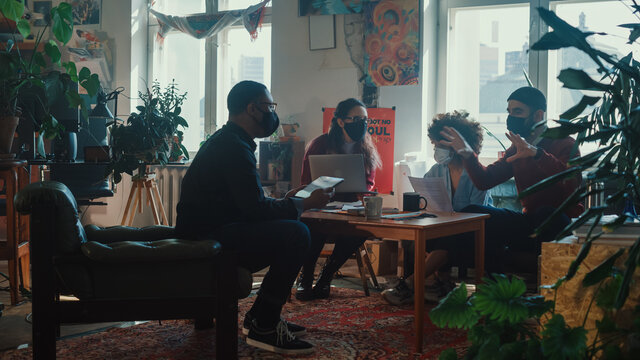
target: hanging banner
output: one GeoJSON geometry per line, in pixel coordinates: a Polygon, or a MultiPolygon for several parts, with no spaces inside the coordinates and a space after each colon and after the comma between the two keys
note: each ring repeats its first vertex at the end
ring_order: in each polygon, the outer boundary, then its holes
{"type": "Polygon", "coordinates": [[[265,11],[265,6],[271,0],[264,0],[258,4],[251,6],[244,10],[233,10],[220,13],[183,16],[173,16],[160,13],[152,9],[149,9],[150,13],[156,16],[159,24],[158,39],[163,39],[170,30],[174,29],[192,36],[198,39],[208,38],[214,36],[227,27],[232,25],[241,19],[245,27],[253,39],[257,38],[257,29],[262,23],[265,11]]]}
{"type": "Polygon", "coordinates": [[[418,84],[419,72],[419,15],[418,0],[384,0],[364,3],[365,27],[365,67],[367,74],[366,80],[369,85],[376,86],[414,85],[418,84]]]}
{"type": "MultiPolygon", "coordinates": [[[[376,171],[375,184],[375,189],[382,194],[391,194],[393,187],[394,151],[395,121],[395,108],[367,108],[368,117],[372,120],[368,127],[368,133],[370,134],[382,161],[382,167],[376,171]]],[[[336,108],[323,108],[323,133],[328,133],[330,124],[336,108]]]]}

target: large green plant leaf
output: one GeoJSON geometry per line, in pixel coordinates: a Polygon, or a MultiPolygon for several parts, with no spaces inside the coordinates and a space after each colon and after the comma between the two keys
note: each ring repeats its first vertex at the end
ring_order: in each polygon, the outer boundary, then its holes
{"type": "Polygon", "coordinates": [[[574,106],[560,115],[560,119],[565,119],[570,120],[575,118],[580,115],[584,111],[587,106],[591,106],[596,104],[602,97],[595,97],[584,95],[578,104],[574,106]]]}
{"type": "Polygon", "coordinates": [[[450,348],[445,350],[441,353],[440,354],[438,358],[440,360],[456,360],[458,359],[457,354],[454,348],[450,348]]]}
{"type": "Polygon", "coordinates": [[[602,91],[606,91],[610,90],[611,86],[604,84],[598,82],[594,80],[585,72],[582,70],[569,68],[561,70],[558,79],[563,83],[563,87],[570,89],[585,90],[602,91]]]}
{"type": "Polygon", "coordinates": [[[480,317],[473,308],[472,304],[468,301],[467,296],[466,284],[464,282],[448,294],[434,309],[430,311],[430,319],[437,327],[452,327],[468,329],[477,323],[480,317]]]}
{"type": "Polygon", "coordinates": [[[562,315],[555,314],[546,324],[542,332],[542,342],[541,340],[543,354],[549,359],[554,360],[560,360],[583,359],[585,353],[587,348],[586,341],[586,335],[587,331],[583,327],[571,328],[567,326],[562,315]]]}
{"type": "Polygon", "coordinates": [[[612,275],[612,271],[616,260],[625,252],[625,248],[621,248],[613,255],[604,261],[591,271],[586,274],[582,282],[583,286],[588,287],[596,284],[603,280],[612,275]]]}
{"type": "Polygon", "coordinates": [[[522,191],[518,194],[518,198],[521,199],[543,189],[544,189],[560,181],[570,177],[574,177],[581,173],[581,169],[578,167],[574,167],[565,170],[543,180],[533,185],[522,191]]]}
{"type": "Polygon", "coordinates": [[[20,33],[25,39],[30,35],[31,31],[31,27],[28,21],[22,18],[21,18],[17,21],[16,26],[17,28],[20,33]]]}
{"type": "Polygon", "coordinates": [[[629,289],[634,273],[639,261],[640,253],[640,236],[632,246],[629,251],[627,261],[626,259],[625,264],[626,268],[623,274],[622,282],[620,286],[620,290],[617,295],[614,305],[615,309],[620,309],[625,303],[629,293],[629,289]]]}
{"type": "Polygon", "coordinates": [[[555,121],[561,126],[546,129],[543,133],[542,137],[554,139],[563,139],[571,135],[588,130],[596,121],[574,122],[567,120],[559,120],[555,121]]]}
{"type": "Polygon", "coordinates": [[[550,31],[542,36],[537,42],[532,45],[531,50],[554,50],[573,46],[559,35],[558,37],[558,33],[554,31],[550,31]]]}
{"type": "Polygon", "coordinates": [[[61,53],[56,42],[52,40],[51,40],[45,44],[45,52],[50,58],[53,63],[60,65],[61,53]]]}
{"type": "Polygon", "coordinates": [[[24,0],[17,1],[13,0],[0,0],[0,10],[5,17],[17,23],[23,15],[24,11],[24,0]]]}
{"type": "Polygon", "coordinates": [[[628,44],[632,44],[639,36],[640,38],[640,24],[634,23],[630,23],[632,24],[621,24],[617,26],[631,29],[631,32],[630,32],[628,44]]]}
{"type": "Polygon", "coordinates": [[[598,292],[595,294],[596,298],[596,302],[597,306],[603,309],[608,310],[613,310],[615,307],[615,302],[619,292],[621,288],[623,277],[621,273],[615,272],[607,281],[603,283],[598,292]]]}
{"type": "Polygon", "coordinates": [[[515,324],[520,322],[528,317],[529,311],[521,296],[526,290],[526,285],[521,279],[513,278],[510,281],[505,275],[494,275],[495,280],[486,278],[484,283],[478,286],[478,290],[473,303],[479,313],[488,317],[493,320],[515,324]]]}
{"type": "Polygon", "coordinates": [[[73,23],[73,17],[71,5],[63,2],[58,5],[58,6],[51,9],[52,26],[52,30],[55,38],[59,41],[66,45],[72,37],[73,23]]]}

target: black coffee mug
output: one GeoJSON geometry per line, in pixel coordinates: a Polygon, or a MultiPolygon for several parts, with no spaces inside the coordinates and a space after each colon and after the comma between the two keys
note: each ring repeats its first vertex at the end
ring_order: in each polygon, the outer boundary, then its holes
{"type": "Polygon", "coordinates": [[[427,198],[420,196],[420,194],[416,192],[404,192],[403,195],[403,211],[408,211],[413,212],[426,209],[427,205],[427,198]],[[424,205],[420,207],[421,203],[421,200],[424,200],[424,205]]]}

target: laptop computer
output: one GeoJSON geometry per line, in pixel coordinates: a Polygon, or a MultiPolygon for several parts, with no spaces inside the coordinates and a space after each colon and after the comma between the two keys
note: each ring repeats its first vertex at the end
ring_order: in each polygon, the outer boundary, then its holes
{"type": "Polygon", "coordinates": [[[325,155],[309,155],[309,160],[312,179],[316,179],[321,176],[330,176],[344,179],[344,182],[336,187],[336,193],[351,193],[368,192],[366,178],[363,155],[361,154],[329,154],[325,155]]]}

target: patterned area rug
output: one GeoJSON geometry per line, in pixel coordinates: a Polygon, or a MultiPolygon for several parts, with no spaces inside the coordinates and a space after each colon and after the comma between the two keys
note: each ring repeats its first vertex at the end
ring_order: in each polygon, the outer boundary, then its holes
{"type": "MultiPolygon", "coordinates": [[[[309,328],[305,339],[313,343],[316,349],[315,354],[295,357],[305,359],[436,359],[441,351],[454,346],[461,356],[468,345],[465,332],[457,330],[439,329],[426,320],[425,325],[424,351],[421,355],[413,353],[413,310],[412,306],[396,307],[388,305],[378,293],[367,298],[362,291],[333,287],[330,299],[305,302],[295,300],[285,305],[284,318],[309,328]]],[[[215,359],[215,330],[196,331],[189,320],[159,321],[154,321],[124,328],[112,328],[100,333],[57,341],[57,359],[215,359]]],[[[241,337],[239,344],[239,359],[282,359],[286,357],[249,347],[241,337]]],[[[32,359],[31,348],[0,353],[0,359],[32,359]]],[[[240,321],[253,302],[253,298],[240,300],[240,321]]]]}

